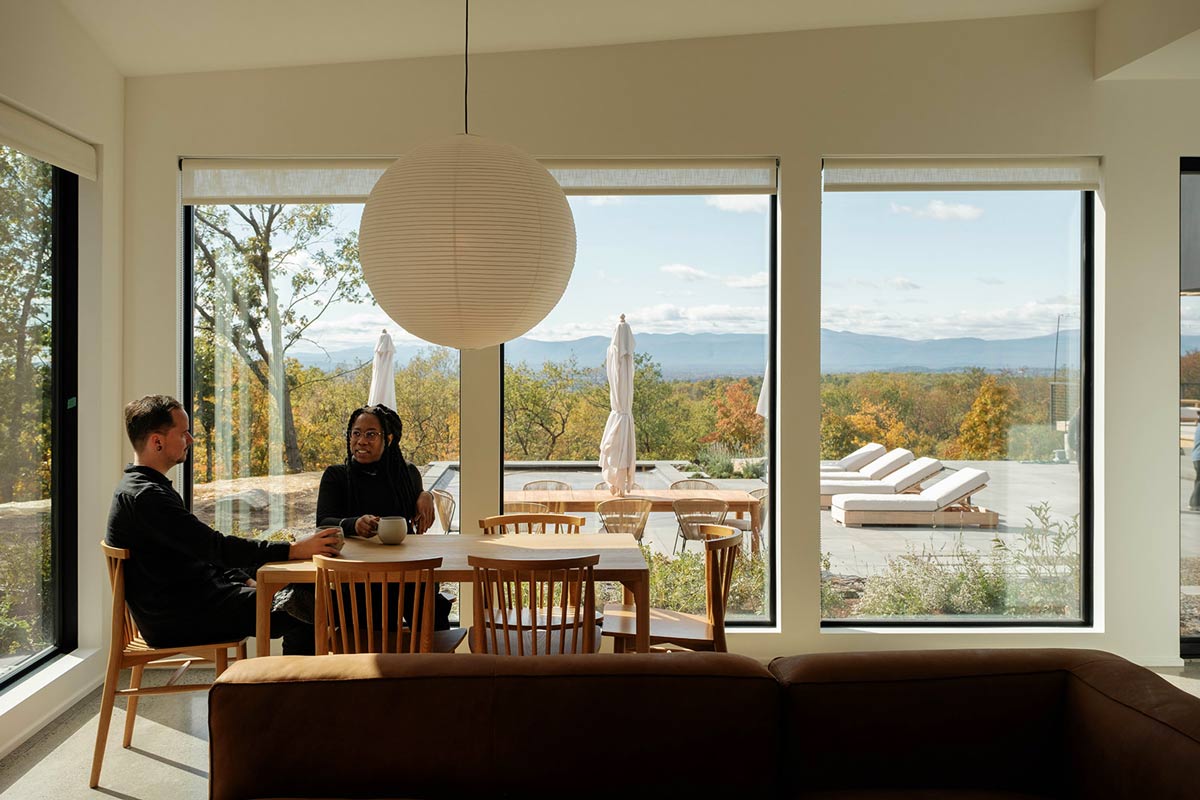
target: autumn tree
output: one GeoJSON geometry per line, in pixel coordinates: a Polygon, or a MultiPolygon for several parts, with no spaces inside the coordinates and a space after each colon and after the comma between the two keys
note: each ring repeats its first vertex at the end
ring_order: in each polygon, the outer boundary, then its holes
{"type": "Polygon", "coordinates": [[[516,364],[506,363],[504,369],[504,396],[503,408],[505,457],[514,460],[545,460],[563,457],[562,451],[571,421],[582,400],[580,393],[585,375],[573,358],[563,362],[546,362],[537,370],[522,362],[516,364]]]}
{"type": "Polygon", "coordinates": [[[50,306],[52,287],[52,166],[0,145],[0,433],[0,502],[44,497],[49,490],[50,347],[51,343],[50,306]]]}
{"type": "Polygon", "coordinates": [[[1200,351],[1194,350],[1180,356],[1180,399],[1195,399],[1200,398],[1200,351]]]}
{"type": "Polygon", "coordinates": [[[757,414],[757,394],[753,392],[749,380],[744,378],[724,384],[714,395],[713,402],[716,411],[715,430],[701,441],[717,441],[741,452],[746,455],[752,455],[763,447],[765,419],[757,414]]]}
{"type": "Polygon", "coordinates": [[[981,384],[972,406],[962,421],[958,438],[962,458],[985,460],[998,460],[1006,457],[1008,434],[1013,416],[1013,389],[1000,383],[995,376],[988,376],[981,384]]]}
{"type": "Polygon", "coordinates": [[[331,251],[323,245],[336,230],[330,205],[263,204],[197,207],[195,213],[195,290],[196,328],[198,335],[221,340],[234,349],[259,385],[267,391],[274,407],[271,421],[280,427],[286,470],[294,473],[304,469],[294,416],[291,385],[286,370],[287,353],[328,310],[338,304],[364,302],[363,283],[355,232],[333,237],[331,251]]]}

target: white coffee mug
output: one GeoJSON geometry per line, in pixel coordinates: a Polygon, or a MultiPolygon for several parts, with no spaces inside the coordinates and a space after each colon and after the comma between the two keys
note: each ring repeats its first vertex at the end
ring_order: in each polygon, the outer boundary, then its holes
{"type": "Polygon", "coordinates": [[[299,534],[294,537],[296,542],[303,542],[327,530],[335,531],[337,535],[337,548],[340,553],[345,543],[345,538],[344,533],[340,527],[330,527],[328,528],[322,528],[312,532],[307,532],[299,534]]]}
{"type": "Polygon", "coordinates": [[[378,538],[383,544],[396,545],[401,544],[406,537],[408,530],[408,520],[400,516],[386,516],[380,518],[377,531],[378,538]]]}

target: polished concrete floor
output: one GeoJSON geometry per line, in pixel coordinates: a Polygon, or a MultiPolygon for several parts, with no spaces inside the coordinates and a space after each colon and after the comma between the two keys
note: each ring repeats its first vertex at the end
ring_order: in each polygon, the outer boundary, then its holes
{"type": "MultiPolygon", "coordinates": [[[[123,800],[186,800],[207,798],[208,740],[205,693],[143,698],[141,702],[132,748],[124,750],[120,745],[124,722],[124,701],[119,700],[113,718],[100,786],[96,791],[87,788],[98,715],[100,690],[94,691],[0,763],[0,800],[69,800],[73,798],[113,797],[123,800]]],[[[1168,681],[1200,697],[1200,662],[1191,662],[1184,668],[1155,670],[1168,681]]],[[[161,670],[157,675],[148,674],[146,683],[164,681],[167,673],[161,670]]],[[[211,680],[211,671],[195,670],[195,679],[211,680]]],[[[127,685],[128,675],[124,675],[122,685],[127,685]]]]}

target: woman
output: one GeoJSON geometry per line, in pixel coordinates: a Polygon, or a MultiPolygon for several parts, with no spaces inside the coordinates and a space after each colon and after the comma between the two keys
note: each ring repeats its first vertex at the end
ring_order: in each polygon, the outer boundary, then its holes
{"type": "MultiPolygon", "coordinates": [[[[399,446],[404,426],[396,412],[382,404],[356,409],[350,416],[346,431],[346,461],[327,467],[320,482],[316,513],[317,527],[340,526],[347,536],[370,537],[377,533],[380,518],[386,516],[402,516],[410,521],[410,533],[424,534],[434,520],[434,504],[432,495],[424,489],[419,471],[405,460],[399,446]]],[[[452,601],[440,594],[435,594],[435,630],[448,630],[452,601]]]]}
{"type": "Polygon", "coordinates": [[[381,404],[357,409],[350,416],[346,432],[346,462],[326,467],[320,484],[316,514],[318,527],[340,526],[346,536],[372,537],[377,532],[380,516],[401,516],[411,521],[410,532],[423,533],[431,526],[434,516],[434,502],[431,494],[423,490],[421,475],[415,467],[405,461],[399,446],[403,425],[397,413],[381,404]]]}

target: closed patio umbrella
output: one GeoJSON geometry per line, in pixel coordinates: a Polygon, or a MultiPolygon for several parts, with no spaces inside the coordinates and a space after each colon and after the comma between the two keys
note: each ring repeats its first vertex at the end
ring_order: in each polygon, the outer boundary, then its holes
{"type": "Polygon", "coordinates": [[[368,402],[368,406],[381,404],[395,410],[396,405],[395,384],[395,350],[391,337],[384,328],[375,348],[368,402]]]}
{"type": "Polygon", "coordinates": [[[764,418],[769,417],[771,389],[769,364],[765,372],[756,407],[756,414],[764,418]]]}
{"type": "Polygon", "coordinates": [[[614,495],[622,496],[633,486],[636,467],[636,448],[635,429],[632,411],[635,342],[630,327],[622,314],[606,354],[606,371],[610,389],[610,412],[601,442],[599,464],[603,477],[614,495]]]}

